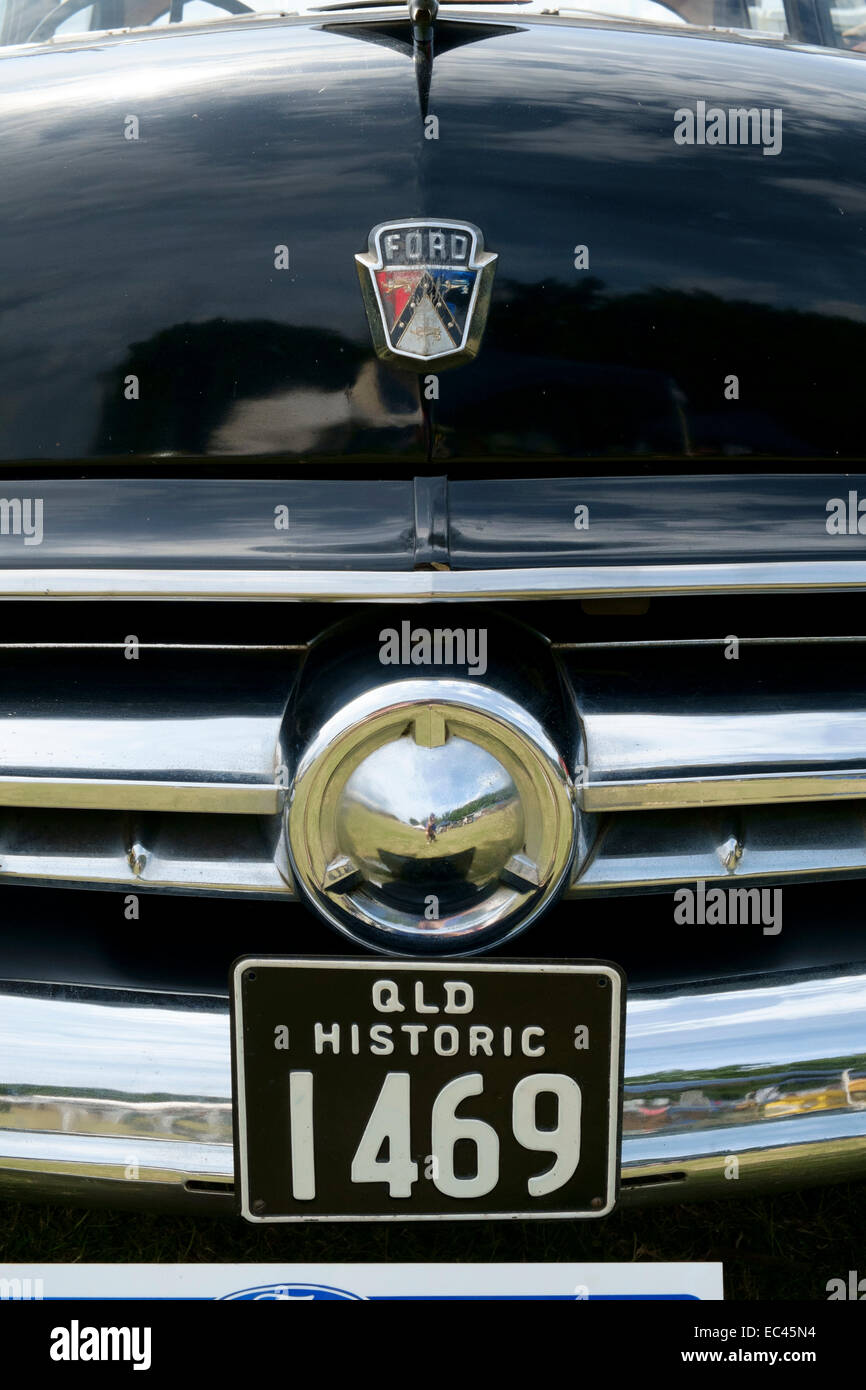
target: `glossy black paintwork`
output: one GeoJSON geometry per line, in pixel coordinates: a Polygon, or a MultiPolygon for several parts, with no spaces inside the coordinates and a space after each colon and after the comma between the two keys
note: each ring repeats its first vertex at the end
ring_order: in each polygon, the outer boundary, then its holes
{"type": "Polygon", "coordinates": [[[2,226],[0,230],[0,457],[9,460],[77,460],[274,457],[302,472],[335,463],[367,477],[371,466],[452,473],[471,463],[585,471],[623,471],[621,460],[701,456],[854,456],[862,451],[862,387],[866,345],[866,168],[862,155],[863,60],[723,36],[529,19],[512,24],[443,20],[430,95],[440,139],[424,139],[413,63],[397,18],[382,30],[361,13],[354,19],[258,21],[94,39],[0,56],[2,226]],[[405,214],[457,217],[478,223],[499,260],[487,335],[478,361],[440,376],[440,398],[425,421],[416,378],[374,359],[353,260],[375,222],[405,214]],[[672,138],[674,110],[697,100],[783,108],[783,153],[768,158],[757,148],[677,148],[672,138]],[[740,401],[723,400],[724,377],[739,375],[740,401]],[[590,271],[573,269],[573,247],[590,247],[590,271]],[[291,270],[273,269],[277,244],[290,247],[291,270]],[[140,117],[140,140],[122,138],[129,113],[140,117]],[[124,400],[124,380],[139,376],[140,400],[124,400]]]}
{"type": "Polygon", "coordinates": [[[828,530],[830,499],[866,498],[865,474],[785,474],[656,477],[497,479],[422,478],[371,482],[301,479],[4,478],[4,496],[42,500],[42,543],[27,544],[24,534],[0,533],[0,565],[5,569],[124,568],[370,570],[408,571],[431,566],[461,570],[509,567],[630,564],[839,561],[865,557],[866,535],[828,530]],[[588,526],[575,529],[575,507],[586,507],[588,526]]]}
{"type": "Polygon", "coordinates": [[[24,568],[115,567],[205,569],[375,569],[412,570],[415,559],[414,489],[411,480],[363,481],[195,479],[67,478],[40,479],[10,478],[7,473],[2,485],[5,498],[40,499],[43,537],[37,545],[9,527],[4,534],[0,514],[0,565],[3,569],[24,568]]]}

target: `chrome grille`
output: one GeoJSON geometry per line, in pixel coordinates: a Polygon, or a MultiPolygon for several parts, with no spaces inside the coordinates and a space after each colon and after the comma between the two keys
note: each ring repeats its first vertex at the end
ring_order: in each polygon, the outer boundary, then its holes
{"type": "MultiPolygon", "coordinates": [[[[587,634],[587,615],[575,604],[559,604],[552,645],[580,733],[575,747],[566,749],[582,816],[580,850],[569,890],[572,895],[604,895],[659,890],[698,879],[755,883],[852,876],[866,872],[866,692],[866,639],[856,635],[743,636],[738,661],[725,660],[726,637],[613,638],[618,619],[596,614],[591,623],[604,639],[568,641],[569,631],[587,634]]],[[[313,620],[280,623],[297,642],[141,642],[137,660],[127,660],[124,641],[0,643],[0,881],[217,895],[294,896],[282,822],[291,771],[292,697],[310,640],[336,612],[318,607],[313,620]]],[[[258,639],[273,625],[271,606],[264,624],[252,604],[248,629],[258,639]]],[[[630,631],[646,619],[629,617],[630,631]]]]}
{"type": "Polygon", "coordinates": [[[151,643],[6,643],[0,654],[0,881],[68,883],[74,885],[260,894],[288,893],[289,870],[281,835],[281,813],[289,774],[283,735],[285,714],[304,649],[303,644],[282,646],[151,643]]]}

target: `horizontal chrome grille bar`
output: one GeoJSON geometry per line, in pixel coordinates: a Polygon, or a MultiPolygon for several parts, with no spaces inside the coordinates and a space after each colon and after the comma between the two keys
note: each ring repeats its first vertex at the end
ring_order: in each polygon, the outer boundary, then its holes
{"type": "Polygon", "coordinates": [[[558,567],[483,569],[460,571],[370,571],[151,569],[114,568],[90,569],[31,569],[7,567],[0,570],[0,599],[97,599],[369,602],[480,601],[739,593],[834,592],[866,589],[866,560],[824,560],[694,564],[594,565],[558,567]]]}
{"type": "MultiPolygon", "coordinates": [[[[144,814],[131,818],[104,811],[15,811],[0,812],[0,883],[109,887],[138,891],[173,891],[211,896],[294,896],[281,817],[144,814]]],[[[596,839],[589,858],[576,864],[569,895],[594,896],[622,892],[659,891],[702,880],[732,885],[844,877],[866,873],[866,821],[858,802],[826,802],[808,806],[756,806],[734,811],[715,807],[698,814],[688,810],[629,812],[599,818],[596,839]]]]}
{"type": "Polygon", "coordinates": [[[740,654],[734,637],[727,638],[726,655],[712,647],[671,642],[659,648],[627,647],[598,651],[561,648],[557,654],[569,680],[582,736],[576,776],[578,803],[588,812],[598,813],[855,799],[866,797],[866,643],[822,643],[819,661],[802,653],[794,644],[750,646],[740,654]]]}
{"type": "Polygon", "coordinates": [[[239,782],[234,783],[222,782],[206,783],[75,778],[66,780],[47,775],[38,777],[0,777],[0,806],[89,810],[98,809],[124,811],[199,812],[230,814],[267,815],[278,812],[286,793],[282,787],[239,782]]]}
{"type": "MultiPolygon", "coordinates": [[[[551,644],[553,649],[560,652],[585,651],[679,650],[693,647],[723,648],[730,644],[730,637],[717,637],[699,638],[663,638],[640,640],[623,640],[575,642],[556,641],[551,644]]],[[[771,646],[800,646],[818,644],[866,644],[866,635],[836,636],[798,635],[794,636],[779,636],[741,637],[737,639],[740,646],[766,647],[771,646]]]]}
{"type": "Polygon", "coordinates": [[[743,809],[711,808],[698,814],[691,810],[633,811],[601,818],[594,850],[586,863],[577,867],[570,889],[572,895],[592,895],[636,891],[657,891],[703,880],[731,887],[767,882],[815,880],[866,874],[866,820],[859,802],[823,803],[810,806],[751,806],[743,809]]]}
{"type": "MultiPolygon", "coordinates": [[[[138,652],[161,651],[176,653],[207,652],[252,654],[263,652],[303,652],[307,650],[307,644],[245,644],[165,643],[151,643],[139,642],[138,652]]],[[[0,642],[0,651],[47,651],[51,652],[72,651],[109,651],[124,652],[129,644],[122,642],[105,642],[83,641],[79,642],[0,642]]]]}
{"type": "Polygon", "coordinates": [[[0,882],[26,883],[190,892],[206,895],[291,895],[291,878],[280,816],[145,814],[133,818],[97,811],[69,813],[64,811],[0,811],[0,882]]]}
{"type": "Polygon", "coordinates": [[[284,802],[288,780],[283,728],[286,710],[303,650],[176,648],[168,644],[136,647],[134,659],[125,659],[126,642],[121,647],[76,649],[43,645],[0,650],[0,806],[41,809],[267,816],[278,813],[284,802]]]}
{"type": "Polygon", "coordinates": [[[587,812],[645,810],[764,804],[771,802],[797,802],[862,798],[866,793],[866,769],[857,769],[843,774],[838,772],[790,773],[779,776],[771,774],[741,774],[734,776],[715,776],[684,779],[648,779],[594,784],[586,783],[578,788],[578,802],[587,812]]]}

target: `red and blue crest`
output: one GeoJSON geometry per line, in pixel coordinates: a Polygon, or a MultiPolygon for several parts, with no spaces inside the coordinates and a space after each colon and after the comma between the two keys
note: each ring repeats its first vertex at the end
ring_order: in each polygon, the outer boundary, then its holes
{"type": "Polygon", "coordinates": [[[496,256],[484,251],[482,234],[473,224],[459,222],[407,220],[380,224],[369,234],[369,252],[355,256],[373,337],[379,355],[387,359],[402,359],[420,369],[435,362],[439,366],[455,365],[476,355],[484,328],[496,256]]]}

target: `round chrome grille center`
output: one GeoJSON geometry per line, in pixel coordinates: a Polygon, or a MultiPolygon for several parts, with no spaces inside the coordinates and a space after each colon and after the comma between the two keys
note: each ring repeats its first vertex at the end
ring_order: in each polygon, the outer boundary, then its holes
{"type": "Polygon", "coordinates": [[[414,905],[420,896],[438,895],[440,911],[469,900],[498,879],[510,859],[521,851],[525,840],[524,810],[518,789],[509,771],[485,748],[462,737],[451,735],[438,747],[418,746],[413,733],[407,733],[373,751],[350,776],[341,794],[337,817],[340,848],[359,868],[365,880],[384,894],[414,905]]]}
{"type": "Polygon", "coordinates": [[[366,944],[394,953],[467,952],[479,951],[525,927],[561,887],[574,847],[574,810],[571,786],[561,758],[542,727],[522,706],[496,690],[469,681],[418,679],[378,686],[347,705],[318,732],[300,759],[288,811],[288,847],[297,881],[320,912],[335,925],[366,944]]]}

